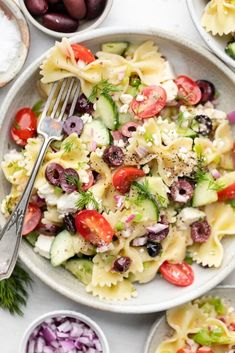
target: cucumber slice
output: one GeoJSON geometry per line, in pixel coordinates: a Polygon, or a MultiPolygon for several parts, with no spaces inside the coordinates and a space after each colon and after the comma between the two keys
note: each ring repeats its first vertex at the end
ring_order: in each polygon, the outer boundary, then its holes
{"type": "Polygon", "coordinates": [[[178,127],[177,129],[177,133],[182,136],[187,137],[189,137],[193,138],[197,136],[197,133],[192,130],[193,129],[188,128],[178,127]]]}
{"type": "Polygon", "coordinates": [[[64,230],[56,236],[52,244],[51,249],[51,262],[53,266],[58,266],[60,265],[67,260],[75,255],[75,253],[73,243],[73,238],[71,234],[66,230],[64,230]]]}
{"type": "Polygon", "coordinates": [[[100,147],[105,146],[110,144],[110,134],[108,130],[100,120],[94,120],[90,123],[86,123],[83,130],[81,137],[82,140],[87,143],[93,140],[95,141],[98,147],[100,147]]]}
{"type": "Polygon", "coordinates": [[[102,45],[102,51],[109,53],[120,55],[123,55],[125,51],[126,51],[129,45],[129,43],[127,42],[108,42],[103,44],[102,45]]]}
{"type": "Polygon", "coordinates": [[[69,271],[84,284],[87,285],[91,282],[92,275],[93,265],[92,261],[85,259],[71,259],[65,263],[65,269],[67,269],[69,271]]]}
{"type": "Polygon", "coordinates": [[[138,205],[132,205],[131,208],[131,212],[135,214],[140,214],[141,216],[141,222],[145,222],[152,221],[157,222],[159,214],[158,209],[155,203],[151,200],[146,198],[147,199],[141,200],[142,201],[138,202],[138,205]]]}
{"type": "Polygon", "coordinates": [[[202,181],[197,184],[195,188],[194,193],[192,204],[195,207],[197,207],[205,205],[210,204],[217,201],[218,200],[218,196],[216,191],[210,189],[210,177],[212,181],[213,180],[211,176],[211,175],[208,174],[208,178],[209,180],[202,181]]]}
{"type": "Polygon", "coordinates": [[[105,93],[102,93],[99,98],[96,104],[96,108],[98,115],[106,127],[111,130],[116,130],[118,126],[119,122],[119,116],[118,112],[117,107],[111,96],[105,93]]]}
{"type": "MultiPolygon", "coordinates": [[[[169,200],[167,194],[167,190],[165,185],[163,182],[161,177],[157,177],[153,176],[154,177],[145,177],[144,180],[145,181],[148,183],[150,193],[154,195],[159,202],[162,207],[167,207],[169,203],[169,200]]],[[[141,184],[141,179],[140,182],[141,184]]]]}
{"type": "Polygon", "coordinates": [[[234,183],[235,183],[235,172],[230,172],[217,179],[217,181],[220,185],[220,183],[224,185],[224,188],[234,183]]]}
{"type": "Polygon", "coordinates": [[[37,239],[39,235],[40,234],[36,231],[32,231],[32,232],[28,234],[25,238],[33,247],[35,246],[37,239]]]}

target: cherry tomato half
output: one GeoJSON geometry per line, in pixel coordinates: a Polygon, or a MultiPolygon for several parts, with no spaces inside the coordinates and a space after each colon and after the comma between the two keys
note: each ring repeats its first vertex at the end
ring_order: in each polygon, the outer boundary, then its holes
{"type": "Polygon", "coordinates": [[[177,286],[184,287],[188,286],[192,284],[194,280],[194,273],[192,267],[185,262],[180,263],[176,264],[172,264],[167,261],[165,261],[160,267],[160,272],[164,279],[165,279],[169,282],[177,286]]]}
{"type": "Polygon", "coordinates": [[[139,101],[138,96],[134,99],[132,100],[131,107],[132,110],[139,118],[144,119],[152,117],[158,114],[165,106],[167,97],[166,92],[162,87],[158,86],[149,86],[144,88],[143,88],[140,93],[141,96],[143,96],[143,100],[139,101]]]}
{"type": "Polygon", "coordinates": [[[145,174],[142,170],[135,167],[120,167],[114,174],[112,180],[113,185],[116,190],[122,194],[124,194],[129,191],[132,182],[141,177],[145,176],[145,174]]]}
{"type": "Polygon", "coordinates": [[[36,134],[37,122],[37,118],[35,114],[30,108],[26,107],[21,109],[16,113],[15,119],[11,128],[11,136],[15,143],[21,146],[25,145],[28,139],[34,137],[36,134]]]}
{"type": "Polygon", "coordinates": [[[35,205],[30,203],[28,206],[25,217],[24,222],[22,233],[23,237],[31,232],[36,228],[40,221],[42,216],[42,213],[39,207],[35,205]]]}
{"type": "Polygon", "coordinates": [[[87,48],[79,44],[72,44],[71,46],[73,50],[75,57],[76,60],[81,60],[88,64],[96,60],[95,59],[95,58],[91,51],[87,48]]]}
{"type": "Polygon", "coordinates": [[[187,348],[182,348],[178,350],[177,353],[191,353],[191,351],[187,348]]]}
{"type": "Polygon", "coordinates": [[[230,331],[235,331],[235,323],[231,323],[228,328],[230,331]]]}
{"type": "Polygon", "coordinates": [[[101,214],[94,210],[82,210],[76,215],[75,219],[75,223],[77,231],[84,239],[95,245],[102,245],[110,243],[114,234],[114,231],[109,223],[101,214]]]}
{"type": "Polygon", "coordinates": [[[215,353],[211,350],[209,350],[204,348],[200,348],[195,352],[198,353],[215,353]]]}
{"type": "Polygon", "coordinates": [[[218,197],[218,201],[223,201],[235,199],[235,183],[232,184],[225,188],[217,192],[218,197]]]}
{"type": "Polygon", "coordinates": [[[201,99],[202,94],[200,89],[196,82],[187,76],[181,75],[182,76],[178,76],[175,80],[175,82],[178,87],[179,93],[178,92],[180,102],[184,104],[191,105],[196,105],[201,99]]]}
{"type": "Polygon", "coordinates": [[[85,191],[87,191],[94,183],[94,176],[92,172],[92,171],[87,172],[89,173],[89,180],[88,182],[83,184],[82,186],[82,190],[85,191]]]}

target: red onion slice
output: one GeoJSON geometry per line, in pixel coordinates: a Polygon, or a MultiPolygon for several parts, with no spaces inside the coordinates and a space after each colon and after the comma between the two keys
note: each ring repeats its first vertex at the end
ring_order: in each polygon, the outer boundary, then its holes
{"type": "Polygon", "coordinates": [[[214,178],[217,179],[221,177],[221,173],[216,169],[212,169],[214,170],[211,170],[211,173],[214,178]]]}
{"type": "Polygon", "coordinates": [[[149,232],[157,234],[158,233],[168,228],[169,226],[170,225],[160,223],[156,223],[155,225],[147,227],[146,228],[149,232]]]}
{"type": "Polygon", "coordinates": [[[227,117],[228,119],[231,124],[235,124],[235,111],[233,111],[229,113],[228,112],[227,117]]]}
{"type": "Polygon", "coordinates": [[[148,239],[147,236],[142,236],[144,237],[139,237],[132,240],[131,245],[135,247],[143,246],[146,245],[148,239]]]}
{"type": "Polygon", "coordinates": [[[125,221],[126,223],[130,223],[136,216],[135,214],[132,214],[128,217],[127,218],[125,221]]]}

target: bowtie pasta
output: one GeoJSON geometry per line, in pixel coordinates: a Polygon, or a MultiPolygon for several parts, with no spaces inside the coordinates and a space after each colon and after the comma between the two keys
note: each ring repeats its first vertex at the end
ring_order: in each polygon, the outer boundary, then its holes
{"type": "Polygon", "coordinates": [[[218,36],[228,35],[232,36],[225,49],[225,52],[231,57],[235,60],[235,39],[234,35],[235,31],[235,0],[210,0],[206,6],[203,14],[201,22],[206,31],[212,33],[212,35],[220,35],[218,36]]]}
{"type": "MultiPolygon", "coordinates": [[[[35,183],[24,225],[23,235],[32,245],[35,252],[49,260],[53,266],[62,266],[69,271],[85,285],[88,292],[103,299],[112,300],[125,300],[137,295],[135,283],[146,283],[154,279],[159,272],[171,285],[186,286],[193,284],[194,276],[192,262],[207,267],[219,267],[223,260],[223,237],[235,234],[234,200],[235,182],[233,137],[226,113],[216,109],[216,90],[211,82],[201,79],[197,81],[183,75],[177,76],[167,59],[162,55],[153,41],[137,44],[122,42],[104,43],[95,56],[87,48],[64,39],[56,44],[41,66],[41,80],[37,85],[41,96],[47,97],[53,82],[77,76],[81,83],[81,92],[76,104],[74,114],[63,122],[63,140],[52,142],[46,154],[35,183]]],[[[40,101],[32,108],[21,108],[17,113],[11,129],[12,140],[22,149],[13,149],[8,152],[1,164],[4,175],[11,185],[11,191],[2,202],[1,208],[4,215],[9,216],[22,194],[37,157],[42,141],[36,130],[44,102],[40,101]]]]}
{"type": "Polygon", "coordinates": [[[171,310],[167,311],[166,316],[167,323],[173,331],[169,339],[167,339],[160,344],[156,349],[156,353],[185,353],[189,352],[196,353],[228,353],[234,351],[235,341],[235,316],[234,309],[222,299],[218,297],[208,296],[209,297],[204,297],[171,310]]]}

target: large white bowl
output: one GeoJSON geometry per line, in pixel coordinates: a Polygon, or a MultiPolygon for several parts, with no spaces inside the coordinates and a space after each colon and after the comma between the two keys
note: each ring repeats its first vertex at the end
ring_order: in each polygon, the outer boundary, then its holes
{"type": "MultiPolygon", "coordinates": [[[[188,301],[209,290],[223,280],[235,267],[235,239],[228,238],[223,241],[225,252],[224,260],[220,269],[204,269],[198,266],[194,265],[195,281],[191,287],[181,288],[173,286],[158,277],[150,283],[138,286],[138,297],[124,302],[110,302],[99,299],[85,292],[85,287],[68,272],[61,268],[53,268],[47,260],[37,255],[26,242],[22,242],[20,257],[25,264],[43,281],[58,292],[80,303],[99,309],[123,313],[143,313],[161,311],[188,301]]],[[[220,107],[226,111],[234,110],[235,75],[222,63],[206,50],[199,46],[183,38],[179,38],[169,33],[158,30],[122,29],[107,28],[98,30],[74,37],[72,41],[78,41],[91,48],[94,52],[99,49],[101,42],[120,40],[141,42],[150,39],[155,41],[159,46],[162,53],[173,63],[176,73],[188,75],[196,79],[209,79],[214,83],[220,93],[220,107]]],[[[8,135],[15,112],[24,105],[31,105],[37,100],[36,83],[39,77],[38,69],[40,63],[45,56],[43,55],[26,70],[17,80],[9,92],[2,106],[0,113],[2,128],[0,132],[0,161],[11,145],[8,135]]],[[[2,199],[10,188],[0,171],[0,199],[2,199]]],[[[4,225],[5,219],[0,215],[0,223],[4,225]]]]}
{"type": "Polygon", "coordinates": [[[189,11],[195,26],[203,39],[209,47],[216,55],[233,69],[235,69],[235,60],[233,60],[230,56],[226,54],[224,50],[225,50],[226,45],[231,38],[231,36],[225,36],[227,35],[219,36],[220,35],[213,36],[211,32],[206,32],[206,30],[202,27],[201,22],[202,15],[206,5],[207,5],[208,1],[206,0],[187,0],[187,3],[189,11]]]}
{"type": "MultiPolygon", "coordinates": [[[[171,329],[168,324],[167,325],[165,314],[164,316],[159,319],[161,320],[157,319],[156,321],[153,325],[146,342],[145,347],[144,353],[156,353],[156,350],[158,346],[162,341],[166,339],[166,338],[171,331],[171,329]]],[[[220,286],[215,288],[208,293],[206,293],[206,295],[219,297],[225,299],[226,302],[231,304],[232,307],[235,307],[235,286],[231,286],[227,285],[229,286],[220,286]]]]}

